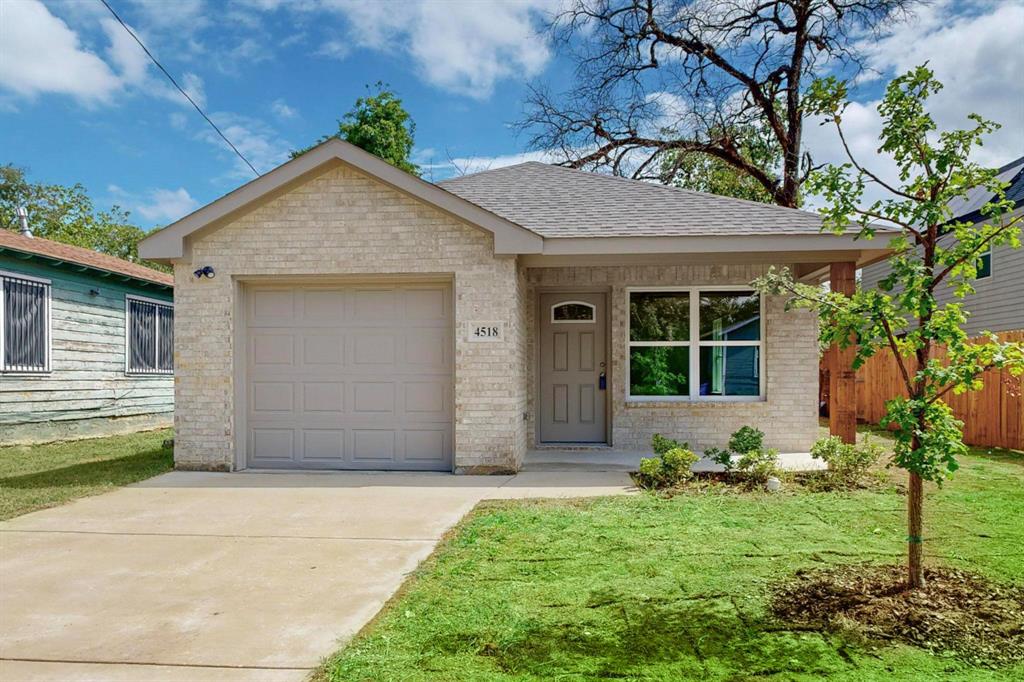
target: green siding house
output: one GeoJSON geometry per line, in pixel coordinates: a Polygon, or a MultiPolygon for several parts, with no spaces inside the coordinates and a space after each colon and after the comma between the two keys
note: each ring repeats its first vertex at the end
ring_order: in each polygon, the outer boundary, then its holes
{"type": "Polygon", "coordinates": [[[127,432],[171,425],[173,411],[173,278],[168,274],[90,250],[0,229],[0,446],[127,432]]]}

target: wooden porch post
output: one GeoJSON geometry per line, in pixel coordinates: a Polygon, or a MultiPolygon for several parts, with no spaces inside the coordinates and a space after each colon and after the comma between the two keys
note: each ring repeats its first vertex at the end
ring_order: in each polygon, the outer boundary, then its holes
{"type": "MultiPolygon", "coordinates": [[[[837,435],[846,443],[854,443],[856,439],[857,409],[856,382],[856,374],[852,367],[855,351],[853,345],[843,350],[834,344],[827,352],[829,375],[829,429],[831,435],[837,435]]],[[[830,264],[830,285],[832,291],[848,295],[853,294],[855,290],[855,276],[856,264],[852,262],[835,262],[830,264]]]]}

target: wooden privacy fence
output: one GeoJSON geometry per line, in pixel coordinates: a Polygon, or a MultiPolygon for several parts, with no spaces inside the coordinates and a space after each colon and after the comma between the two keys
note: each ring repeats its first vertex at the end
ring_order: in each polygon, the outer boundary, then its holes
{"type": "MultiPolygon", "coordinates": [[[[1012,376],[1008,371],[990,370],[983,375],[984,388],[955,396],[951,391],[943,399],[952,409],[956,417],[963,422],[964,440],[967,444],[984,447],[995,447],[1024,450],[1024,385],[1019,377],[1012,376]]],[[[897,363],[888,349],[882,349],[857,371],[857,406],[858,420],[876,425],[885,414],[885,401],[898,395],[906,395],[897,363]]],[[[1024,341],[1024,331],[998,332],[1001,341],[1024,341]]],[[[934,350],[934,356],[941,359],[945,357],[945,348],[934,350]]],[[[827,368],[822,364],[822,378],[827,382],[827,368]]],[[[909,368],[916,364],[911,358],[909,368]]]]}

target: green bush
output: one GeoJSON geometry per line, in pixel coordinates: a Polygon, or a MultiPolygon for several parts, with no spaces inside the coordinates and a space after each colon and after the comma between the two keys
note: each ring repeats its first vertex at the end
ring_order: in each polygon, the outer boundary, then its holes
{"type": "Polygon", "coordinates": [[[721,465],[726,472],[730,472],[734,469],[733,454],[731,450],[727,448],[726,449],[711,447],[704,450],[704,456],[721,465]]]}
{"type": "Polygon", "coordinates": [[[733,452],[741,455],[754,452],[761,452],[763,449],[763,443],[765,435],[763,431],[749,426],[743,426],[732,434],[728,443],[728,448],[733,452]]]}
{"type": "Polygon", "coordinates": [[[863,487],[871,469],[879,462],[885,451],[881,446],[868,440],[860,444],[846,444],[837,436],[828,436],[815,442],[810,451],[812,458],[823,460],[829,468],[817,478],[817,488],[825,490],[853,489],[863,487]]]}
{"type": "Polygon", "coordinates": [[[768,478],[779,474],[778,461],[778,454],[776,450],[764,448],[764,433],[758,429],[748,426],[743,426],[731,435],[727,448],[707,448],[703,454],[722,466],[725,472],[731,477],[735,476],[752,486],[763,486],[768,478]]]}
{"type": "Polygon", "coordinates": [[[655,454],[659,455],[663,455],[673,449],[677,449],[690,450],[689,444],[685,442],[681,442],[665,437],[660,434],[655,434],[652,438],[652,448],[655,454]]]}
{"type": "Polygon", "coordinates": [[[677,447],[655,457],[641,459],[640,463],[639,472],[636,476],[637,484],[644,488],[649,489],[669,488],[679,485],[689,479],[693,475],[689,467],[700,458],[687,448],[677,447]]]}

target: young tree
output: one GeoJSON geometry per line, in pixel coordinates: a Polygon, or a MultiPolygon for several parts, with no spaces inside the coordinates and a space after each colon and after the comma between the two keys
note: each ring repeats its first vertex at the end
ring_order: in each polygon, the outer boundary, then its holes
{"type": "Polygon", "coordinates": [[[420,168],[410,160],[414,143],[415,125],[399,97],[382,83],[375,84],[376,92],[368,92],[367,96],[356,100],[355,106],[338,123],[338,132],[321,137],[314,145],[291,152],[291,157],[295,158],[330,138],[339,138],[357,146],[402,170],[418,176],[420,168]]]}
{"type": "Polygon", "coordinates": [[[570,0],[568,8],[558,15],[552,27],[576,62],[576,82],[569,92],[557,97],[540,87],[534,89],[522,127],[534,131],[530,145],[540,149],[559,149],[573,168],[607,167],[635,178],[666,180],[662,173],[665,157],[706,156],[752,178],[776,204],[795,208],[799,204],[800,188],[811,165],[802,148],[803,96],[807,81],[825,61],[834,69],[860,69],[857,40],[905,16],[916,0],[741,0],[733,2],[709,2],[705,0],[570,0]],[[736,133],[754,128],[768,131],[781,157],[781,164],[765,163],[737,140],[736,133]]]}
{"type": "Polygon", "coordinates": [[[29,182],[23,169],[12,165],[0,166],[0,227],[17,231],[19,226],[16,216],[16,208],[23,205],[28,209],[31,231],[36,236],[90,249],[164,271],[170,270],[168,265],[139,260],[137,245],[146,235],[145,231],[131,223],[128,212],[115,205],[108,211],[97,211],[84,187],[80,183],[70,186],[29,182]]]}
{"type": "Polygon", "coordinates": [[[890,155],[899,170],[899,182],[886,182],[854,158],[843,136],[843,113],[848,103],[846,84],[833,78],[814,82],[806,101],[809,110],[837,128],[850,162],[813,173],[807,189],[824,197],[828,205],[822,210],[825,228],[840,233],[857,224],[860,237],[889,236],[891,274],[880,283],[880,290],[858,290],[851,297],[794,282],[788,271],[771,272],[757,282],[763,291],[790,294],[792,304],[819,309],[822,342],[845,348],[856,344],[854,369],[878,352],[891,352],[898,364],[906,394],[890,398],[883,424],[895,429],[894,465],[908,471],[908,583],[911,588],[923,587],[923,480],[940,484],[958,469],[957,457],[965,452],[960,423],[943,401],[944,395],[979,389],[984,370],[1007,367],[1015,376],[1024,373],[1024,343],[1001,342],[991,333],[983,343],[970,343],[962,328],[967,316],[960,303],[940,304],[935,295],[940,287],[952,287],[959,298],[970,294],[984,251],[999,245],[1019,246],[1021,216],[1012,215],[1013,203],[1004,198],[1005,183],[998,181],[995,171],[973,164],[968,156],[998,125],[971,113],[972,128],[939,132],[925,105],[927,98],[943,87],[925,65],[891,81],[878,108],[883,124],[878,153],[890,155]],[[948,206],[977,187],[995,195],[981,210],[984,220],[979,224],[956,220],[948,206]],[[886,196],[864,207],[862,197],[869,182],[881,187],[886,196]],[[945,363],[933,355],[939,344],[948,349],[945,363]]]}

